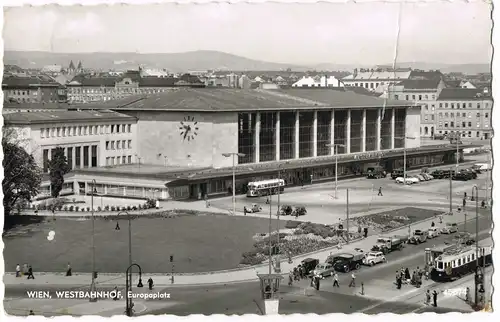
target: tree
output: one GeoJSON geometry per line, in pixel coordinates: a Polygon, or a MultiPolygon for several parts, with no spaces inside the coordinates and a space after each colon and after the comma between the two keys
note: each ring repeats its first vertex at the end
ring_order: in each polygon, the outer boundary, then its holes
{"type": "Polygon", "coordinates": [[[21,142],[17,140],[14,132],[5,130],[3,132],[2,145],[4,156],[2,164],[4,169],[4,178],[2,182],[4,197],[3,203],[6,216],[11,213],[15,206],[29,201],[39,193],[40,186],[42,178],[42,170],[36,163],[32,155],[28,154],[22,146],[21,142]]]}
{"type": "Polygon", "coordinates": [[[68,173],[71,169],[68,164],[66,156],[64,154],[64,148],[58,147],[53,150],[52,157],[48,165],[50,174],[51,190],[51,194],[53,198],[58,198],[59,194],[63,187],[64,181],[64,175],[68,173]]]}

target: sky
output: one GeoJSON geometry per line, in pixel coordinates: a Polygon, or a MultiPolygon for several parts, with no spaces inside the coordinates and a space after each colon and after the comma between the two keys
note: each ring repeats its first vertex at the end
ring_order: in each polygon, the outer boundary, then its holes
{"type": "Polygon", "coordinates": [[[170,53],[200,50],[217,50],[258,60],[294,64],[317,64],[324,63],[347,64],[378,64],[392,62],[397,49],[398,62],[420,62],[458,64],[467,63],[488,63],[491,58],[490,36],[491,32],[490,5],[484,2],[451,2],[398,4],[377,2],[379,3],[319,4],[179,4],[92,6],[72,6],[12,7],[4,9],[4,46],[6,50],[70,52],[119,52],[170,53]]]}

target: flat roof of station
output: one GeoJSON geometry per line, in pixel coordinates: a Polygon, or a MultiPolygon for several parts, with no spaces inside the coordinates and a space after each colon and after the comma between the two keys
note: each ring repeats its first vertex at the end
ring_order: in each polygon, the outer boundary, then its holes
{"type": "MultiPolygon", "coordinates": [[[[96,168],[77,169],[72,173],[77,174],[114,177],[137,178],[145,178],[169,181],[182,182],[190,182],[215,178],[222,178],[232,176],[233,171],[232,167],[217,168],[207,167],[191,167],[167,166],[144,164],[130,164],[126,165],[109,166],[96,168]]],[[[313,158],[276,161],[254,164],[243,164],[235,166],[235,171],[236,175],[248,175],[256,172],[257,173],[275,172],[279,169],[283,170],[298,169],[306,167],[332,165],[335,161],[335,156],[328,155],[313,158]]],[[[338,163],[340,164],[348,162],[376,160],[380,158],[385,158],[398,157],[403,155],[403,149],[394,150],[376,151],[359,153],[345,154],[338,155],[338,163]]],[[[423,146],[419,148],[408,148],[406,154],[410,156],[427,152],[437,152],[452,151],[456,149],[456,145],[444,144],[442,145],[423,146]]],[[[467,144],[465,145],[459,145],[459,149],[479,147],[475,145],[467,144]]]]}

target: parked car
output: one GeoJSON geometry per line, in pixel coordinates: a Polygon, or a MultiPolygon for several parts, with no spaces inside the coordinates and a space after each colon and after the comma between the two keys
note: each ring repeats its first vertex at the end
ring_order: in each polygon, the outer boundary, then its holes
{"type": "Polygon", "coordinates": [[[371,266],[374,266],[375,264],[382,263],[386,262],[386,258],[384,254],[382,252],[378,251],[379,252],[371,252],[367,253],[363,260],[363,264],[371,266]]]}
{"type": "MultiPolygon", "coordinates": [[[[418,179],[414,177],[407,177],[406,180],[406,184],[411,185],[419,182],[419,179],[418,179]]],[[[404,178],[402,177],[397,177],[395,181],[396,183],[400,183],[401,184],[405,182],[404,178]]]]}
{"type": "Polygon", "coordinates": [[[472,166],[471,169],[478,174],[481,174],[482,173],[481,166],[480,166],[476,164],[472,166]]]}
{"type": "Polygon", "coordinates": [[[473,179],[467,174],[462,172],[458,172],[454,174],[453,173],[452,180],[461,181],[467,181],[471,179],[473,179]]]}
{"type": "Polygon", "coordinates": [[[413,176],[418,179],[420,180],[418,181],[427,181],[423,175],[422,174],[418,174],[418,175],[413,176]]]}
{"type": "Polygon", "coordinates": [[[363,264],[363,259],[365,255],[362,251],[354,254],[348,253],[344,253],[328,256],[327,262],[331,263],[336,271],[348,273],[351,270],[355,269],[359,269],[361,264],[363,264]]]}
{"type": "Polygon", "coordinates": [[[472,245],[475,243],[475,239],[473,235],[467,232],[460,232],[454,236],[453,240],[463,245],[468,245],[466,246],[472,245]]]}
{"type": "Polygon", "coordinates": [[[456,223],[446,223],[445,227],[441,228],[441,233],[444,234],[450,234],[458,232],[458,227],[456,223]]]}
{"type": "Polygon", "coordinates": [[[477,179],[477,174],[474,170],[470,168],[465,168],[467,169],[462,169],[461,172],[467,174],[468,174],[471,179],[477,179]]]}
{"type": "Polygon", "coordinates": [[[413,236],[410,237],[408,242],[411,244],[418,244],[423,243],[427,241],[427,231],[420,230],[416,230],[413,232],[413,236]]]}
{"type": "Polygon", "coordinates": [[[402,169],[394,169],[391,174],[391,178],[394,179],[398,178],[399,177],[403,177],[404,175],[404,170],[402,169]]]}
{"type": "Polygon", "coordinates": [[[392,236],[388,237],[379,237],[376,242],[375,245],[372,246],[371,251],[379,252],[379,251],[385,254],[396,250],[400,250],[403,249],[405,242],[407,242],[408,237],[400,236],[392,236]]]}
{"type": "Polygon", "coordinates": [[[433,238],[440,236],[441,232],[441,230],[439,228],[433,227],[429,229],[428,230],[428,238],[432,239],[433,238]]]}
{"type": "Polygon", "coordinates": [[[318,264],[313,271],[313,275],[315,276],[319,276],[322,278],[328,277],[329,276],[333,276],[335,271],[333,265],[330,263],[320,263],[322,264],[318,264]]]}
{"type": "Polygon", "coordinates": [[[431,174],[434,178],[439,179],[440,179],[444,178],[445,174],[443,170],[436,170],[431,173],[431,174]]]}
{"type": "Polygon", "coordinates": [[[366,173],[367,178],[377,179],[381,178],[385,178],[387,175],[387,174],[384,168],[380,166],[376,166],[374,167],[368,167],[366,173]]]}
{"type": "Polygon", "coordinates": [[[254,213],[262,211],[262,207],[260,205],[256,204],[252,204],[252,205],[248,207],[246,206],[244,206],[244,209],[246,209],[246,212],[249,213],[254,213]]]}
{"type": "Polygon", "coordinates": [[[479,163],[474,165],[475,166],[480,167],[478,168],[482,171],[487,171],[491,170],[491,164],[485,163],[479,163]]]}
{"type": "Polygon", "coordinates": [[[428,181],[435,179],[434,178],[431,174],[426,173],[422,173],[424,174],[421,174],[427,182],[428,181]]]}
{"type": "Polygon", "coordinates": [[[307,214],[307,211],[305,207],[303,206],[296,206],[291,215],[294,216],[303,216],[307,214]]]}

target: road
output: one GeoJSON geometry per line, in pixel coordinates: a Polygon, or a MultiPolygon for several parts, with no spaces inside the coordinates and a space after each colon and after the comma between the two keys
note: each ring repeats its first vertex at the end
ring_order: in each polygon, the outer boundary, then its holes
{"type": "MultiPolygon", "coordinates": [[[[362,311],[368,314],[373,314],[387,312],[399,313],[422,312],[450,312],[455,310],[443,308],[423,307],[419,304],[394,301],[387,303],[377,294],[367,294],[377,292],[397,294],[393,283],[395,271],[403,267],[407,267],[411,270],[418,266],[423,267],[424,249],[433,245],[439,245],[452,240],[454,235],[443,235],[423,244],[417,245],[408,245],[402,250],[387,254],[387,263],[378,265],[374,267],[361,267],[356,273],[358,283],[365,282],[367,296],[359,296],[359,288],[348,288],[349,274],[339,274],[340,288],[334,290],[330,280],[324,280],[319,292],[311,290],[307,280],[296,282],[292,287],[286,286],[286,279],[281,288],[281,297],[280,314],[305,313],[352,313],[362,311]],[[304,288],[309,288],[310,296],[304,295],[304,288]]],[[[204,286],[174,287],[155,290],[171,293],[171,300],[149,300],[142,303],[149,309],[143,314],[174,314],[178,315],[199,314],[261,314],[259,310],[259,285],[256,281],[251,283],[240,283],[216,286],[204,286]]],[[[30,290],[45,291],[79,290],[88,288],[87,285],[33,287],[12,285],[7,285],[5,292],[5,309],[9,314],[22,315],[33,308],[39,315],[45,312],[46,316],[54,315],[58,310],[50,308],[50,303],[27,299],[26,291],[30,290]]],[[[489,216],[481,216],[478,221],[480,234],[478,239],[483,239],[491,235],[487,232],[491,227],[491,221],[489,216]]],[[[475,230],[474,223],[468,223],[466,230],[474,234],[475,230]]],[[[110,311],[110,315],[123,313],[119,310],[110,311]]],[[[71,306],[82,301],[75,300],[66,306],[71,306]]],[[[413,287],[405,285],[403,293],[413,287]]],[[[464,226],[460,224],[458,229],[463,230],[464,226]]]]}

